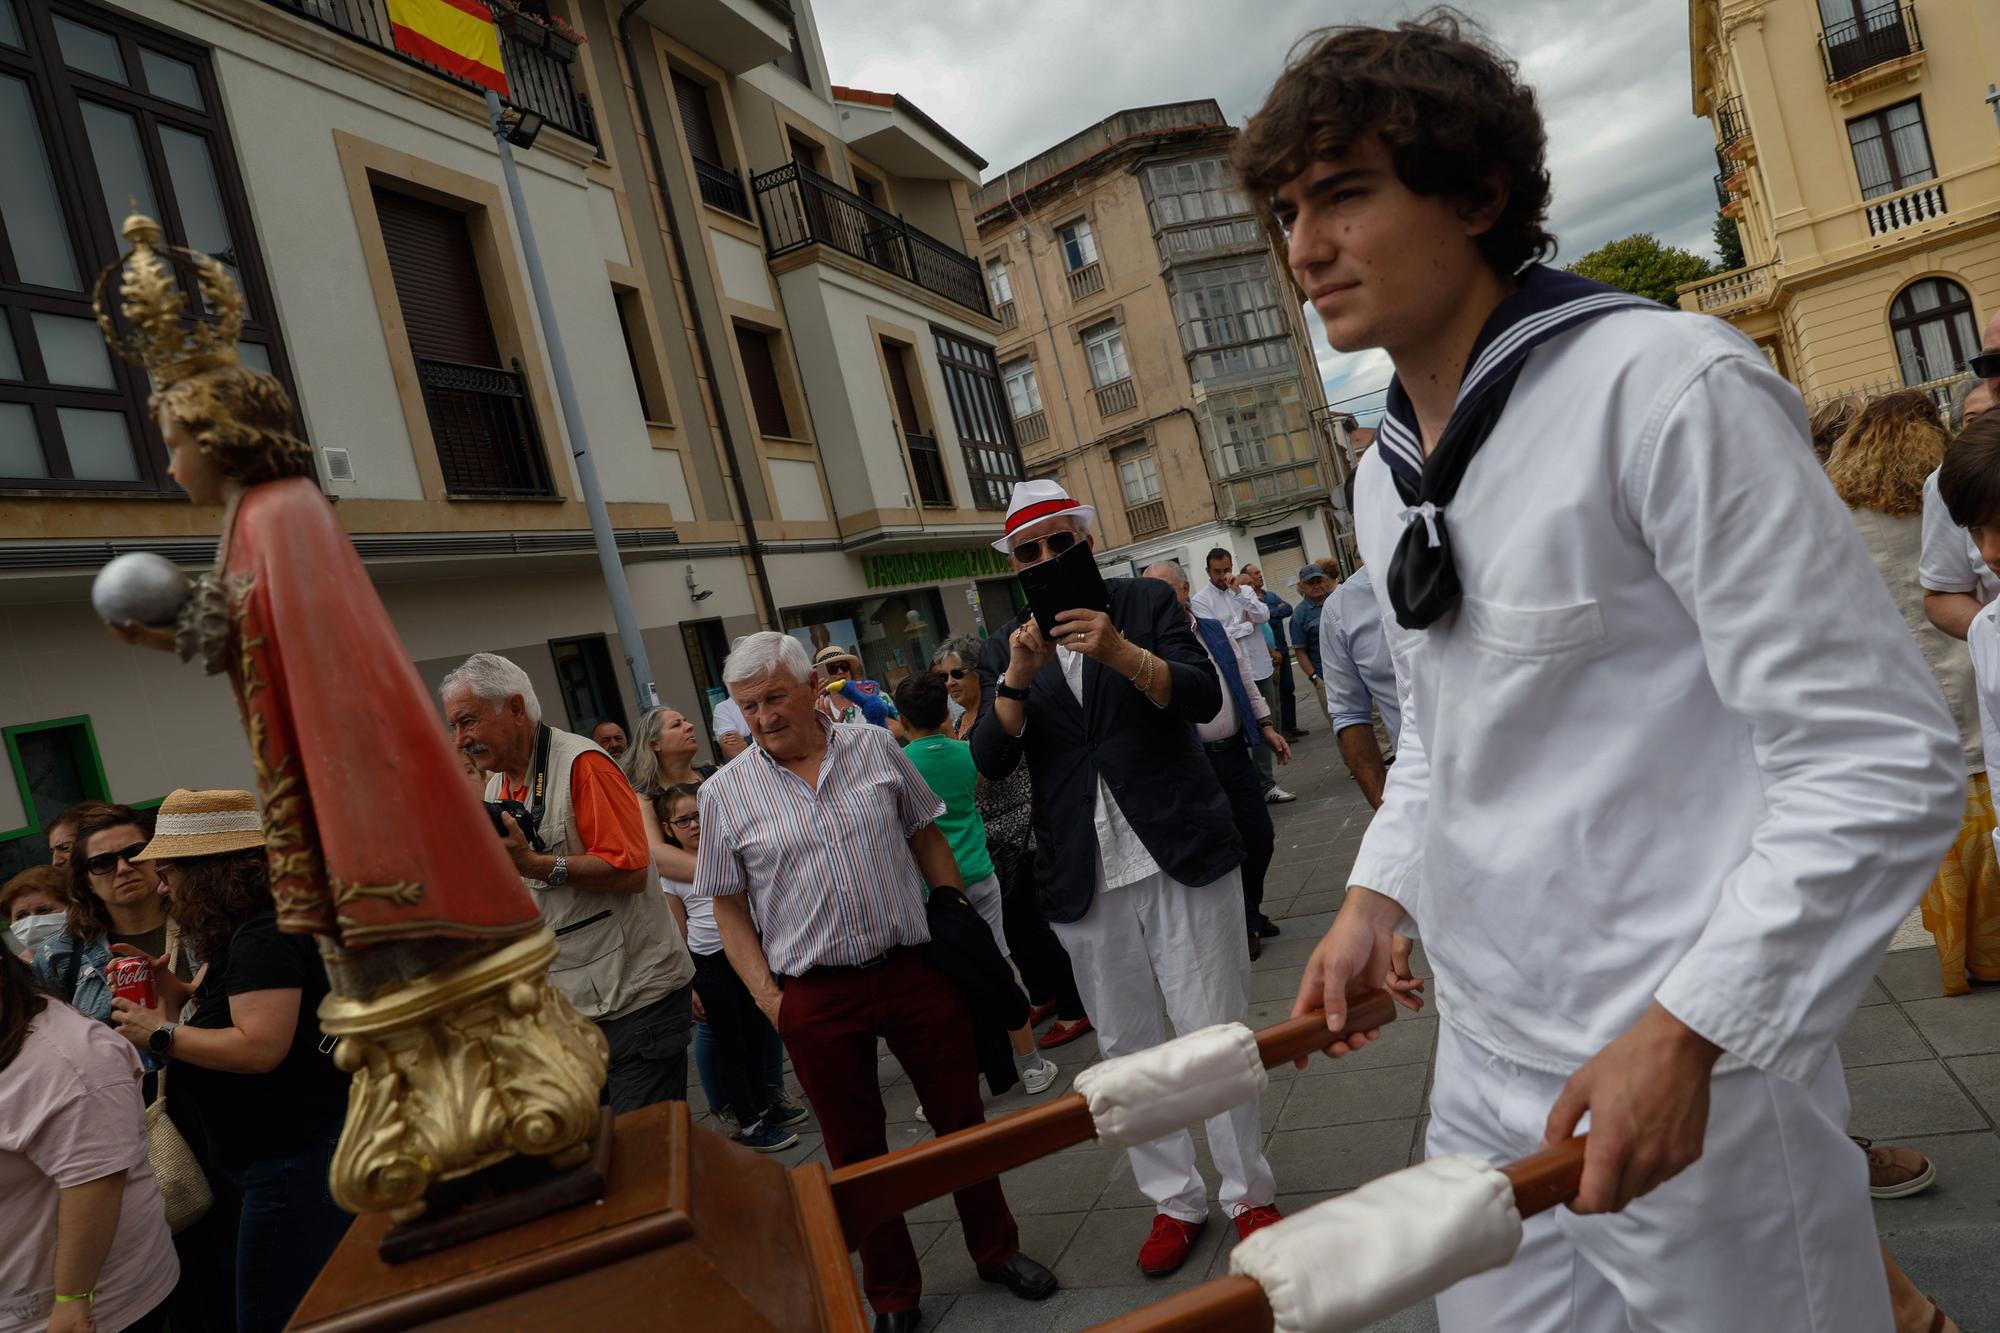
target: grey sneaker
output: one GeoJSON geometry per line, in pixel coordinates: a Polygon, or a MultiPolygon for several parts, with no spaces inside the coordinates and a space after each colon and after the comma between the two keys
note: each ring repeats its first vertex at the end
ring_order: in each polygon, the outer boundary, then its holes
{"type": "Polygon", "coordinates": [[[1042,1057],[1038,1064],[1020,1072],[1025,1091],[1032,1095],[1047,1091],[1057,1080],[1061,1069],[1053,1062],[1042,1057]]]}

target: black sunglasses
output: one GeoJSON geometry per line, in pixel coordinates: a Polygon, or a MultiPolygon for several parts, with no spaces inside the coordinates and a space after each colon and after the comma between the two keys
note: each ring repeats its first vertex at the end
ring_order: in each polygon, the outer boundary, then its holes
{"type": "Polygon", "coordinates": [[[1042,549],[1045,543],[1051,556],[1059,555],[1074,546],[1079,539],[1076,533],[1069,531],[1058,531],[1048,535],[1045,539],[1033,539],[1015,543],[1010,551],[1022,564],[1034,564],[1042,558],[1042,549]]]}
{"type": "Polygon", "coordinates": [[[1968,359],[1964,364],[1966,369],[1978,377],[1988,379],[2000,377],[2000,350],[1984,351],[1968,359]]]}
{"type": "Polygon", "coordinates": [[[970,673],[970,669],[964,668],[948,669],[943,672],[950,679],[956,681],[962,679],[970,673]]]}
{"type": "Polygon", "coordinates": [[[87,858],[84,864],[89,874],[101,876],[112,873],[121,859],[130,864],[136,865],[136,857],[143,852],[147,844],[143,842],[138,842],[122,849],[101,853],[87,858]]]}

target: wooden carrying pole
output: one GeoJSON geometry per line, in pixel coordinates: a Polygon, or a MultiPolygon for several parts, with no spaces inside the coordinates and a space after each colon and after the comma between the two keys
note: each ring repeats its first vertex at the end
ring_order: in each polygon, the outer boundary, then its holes
{"type": "MultiPolygon", "coordinates": [[[[1246,1276],[1234,1275],[1214,1280],[1096,1326],[1093,1333],[1268,1333],[1274,1329],[1273,1315],[1260,1283],[1246,1276]]],[[[1513,1186],[1517,1209],[1524,1219],[1571,1200],[1581,1183],[1587,1136],[1579,1136],[1500,1168],[1513,1186]]]]}
{"type": "MultiPolygon", "coordinates": [[[[1096,1137],[1095,1126],[1083,1095],[1072,1093],[1045,1104],[832,1172],[830,1186],[843,1233],[851,1250],[880,1224],[917,1206],[1096,1137]]],[[[1266,1069],[1307,1056],[1332,1043],[1322,1009],[1271,1026],[1255,1034],[1261,1060],[1266,1069]]],[[[1398,1005],[1388,991],[1350,995],[1347,1034],[1378,1029],[1394,1021],[1398,1005]]]]}

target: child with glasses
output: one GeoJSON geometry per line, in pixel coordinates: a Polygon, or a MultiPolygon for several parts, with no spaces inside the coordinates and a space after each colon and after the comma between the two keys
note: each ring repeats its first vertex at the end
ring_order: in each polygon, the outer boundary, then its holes
{"type": "MultiPolygon", "coordinates": [[[[692,883],[661,877],[695,964],[696,1064],[712,1109],[737,1121],[736,1141],[758,1152],[775,1154],[798,1144],[798,1134],[789,1128],[807,1118],[809,1112],[783,1098],[782,1044],[727,960],[715,922],[713,899],[691,896],[692,883]]],[[[698,851],[701,833],[698,786],[691,783],[671,786],[654,802],[665,834],[690,855],[698,851]]]]}

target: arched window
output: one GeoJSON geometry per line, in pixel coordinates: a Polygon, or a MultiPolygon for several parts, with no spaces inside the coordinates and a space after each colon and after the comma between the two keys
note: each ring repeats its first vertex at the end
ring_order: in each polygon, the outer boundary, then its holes
{"type": "Polygon", "coordinates": [[[1891,326],[1902,376],[1905,386],[1919,385],[1956,374],[1966,359],[1980,352],[1980,343],[1969,295],[1960,284],[1941,278],[1926,278],[1910,285],[1897,296],[1891,307],[1891,326]]]}

